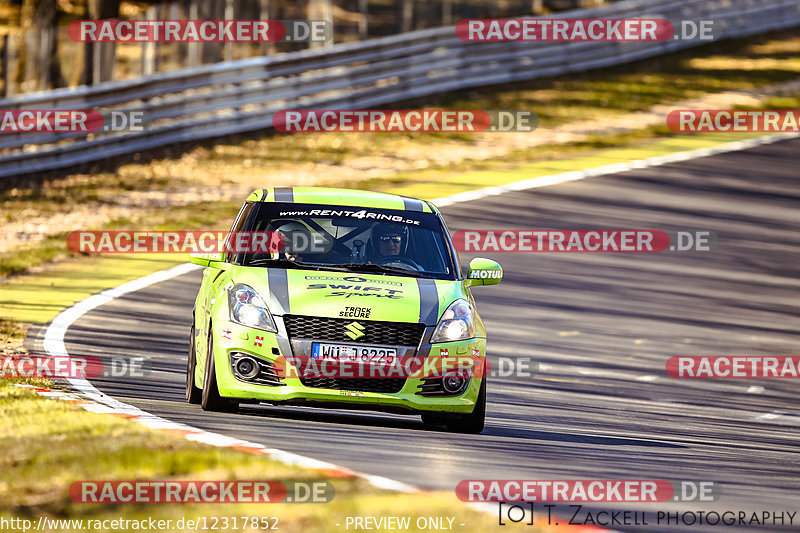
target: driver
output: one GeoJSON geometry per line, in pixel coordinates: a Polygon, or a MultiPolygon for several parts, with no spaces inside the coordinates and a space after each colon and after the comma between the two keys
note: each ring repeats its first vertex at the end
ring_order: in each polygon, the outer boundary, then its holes
{"type": "Polygon", "coordinates": [[[408,243],[408,227],[389,224],[379,224],[373,228],[372,236],[377,246],[376,260],[392,256],[397,256],[404,255],[407,249],[408,243]]]}

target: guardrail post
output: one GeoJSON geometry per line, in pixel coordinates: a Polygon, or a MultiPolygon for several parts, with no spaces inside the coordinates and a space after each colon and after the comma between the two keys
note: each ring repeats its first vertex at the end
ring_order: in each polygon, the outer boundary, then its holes
{"type": "MultiPolygon", "coordinates": [[[[259,0],[259,16],[260,20],[271,20],[270,11],[270,0],[259,0]]],[[[268,42],[263,42],[259,44],[263,55],[269,55],[275,53],[275,44],[268,42]]]]}
{"type": "MultiPolygon", "coordinates": [[[[224,20],[229,21],[234,20],[234,0],[225,0],[224,20]]],[[[224,45],[224,61],[233,61],[233,42],[226,42],[224,45]]]]}
{"type": "Polygon", "coordinates": [[[3,83],[3,87],[0,93],[0,97],[7,98],[8,84],[9,80],[8,71],[8,60],[7,51],[9,39],[9,35],[3,35],[0,41],[0,76],[3,83]]]}
{"type": "MultiPolygon", "coordinates": [[[[142,42],[142,75],[147,75],[155,73],[157,69],[156,42],[142,42]]],[[[157,19],[157,6],[154,5],[148,8],[145,13],[145,19],[148,20],[153,21],[157,19]]]]}
{"type": "Polygon", "coordinates": [[[399,3],[399,15],[398,19],[399,25],[398,31],[402,33],[411,31],[413,22],[414,0],[397,0],[399,3]]]}
{"type": "Polygon", "coordinates": [[[358,0],[358,7],[360,15],[358,26],[358,31],[359,39],[363,40],[367,39],[368,33],[368,0],[358,0]]]}
{"type": "MultiPolygon", "coordinates": [[[[309,0],[307,7],[307,18],[310,20],[326,20],[331,21],[333,17],[332,0],[309,0]]],[[[307,47],[311,49],[326,48],[333,44],[332,39],[323,43],[311,41],[307,47]]]]}
{"type": "MultiPolygon", "coordinates": [[[[189,42],[187,46],[187,63],[188,67],[193,67],[199,65],[201,61],[200,62],[201,51],[199,42],[189,42]]],[[[199,12],[197,2],[197,0],[189,0],[189,13],[188,18],[191,20],[199,20],[199,12]]]]}

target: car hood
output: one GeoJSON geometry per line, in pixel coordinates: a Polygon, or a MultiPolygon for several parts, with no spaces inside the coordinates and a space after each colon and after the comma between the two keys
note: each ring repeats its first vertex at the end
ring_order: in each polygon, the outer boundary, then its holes
{"type": "Polygon", "coordinates": [[[460,281],[437,280],[419,278],[370,274],[358,274],[328,271],[281,269],[261,269],[261,276],[266,275],[267,289],[263,294],[273,314],[280,315],[286,314],[401,322],[417,322],[433,326],[454,299],[470,297],[460,281]]]}

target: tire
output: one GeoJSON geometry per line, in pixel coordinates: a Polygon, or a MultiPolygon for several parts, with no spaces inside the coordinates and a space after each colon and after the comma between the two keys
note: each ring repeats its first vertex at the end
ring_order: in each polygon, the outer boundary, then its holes
{"type": "Polygon", "coordinates": [[[235,411],[238,407],[238,402],[234,402],[221,397],[219,393],[215,369],[213,349],[213,335],[209,326],[208,348],[207,352],[201,399],[201,406],[204,411],[228,412],[235,411]]]}
{"type": "Polygon", "coordinates": [[[486,376],[483,376],[478,397],[473,412],[468,415],[458,419],[451,419],[446,422],[447,428],[452,432],[474,434],[478,434],[482,432],[485,426],[486,400],[486,376]]]}
{"type": "Polygon", "coordinates": [[[185,395],[186,399],[189,404],[201,404],[202,390],[195,385],[196,358],[195,347],[195,327],[193,323],[190,332],[190,338],[188,355],[187,359],[186,382],[186,390],[185,395]]]}

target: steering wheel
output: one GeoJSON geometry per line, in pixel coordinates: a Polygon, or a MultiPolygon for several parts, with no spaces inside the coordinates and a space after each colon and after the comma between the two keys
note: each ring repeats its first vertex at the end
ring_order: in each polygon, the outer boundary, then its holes
{"type": "Polygon", "coordinates": [[[399,265],[400,268],[405,267],[409,267],[408,269],[415,271],[423,271],[422,267],[412,260],[408,258],[401,256],[389,256],[381,258],[374,263],[381,266],[390,266],[395,267],[399,265]]]}

